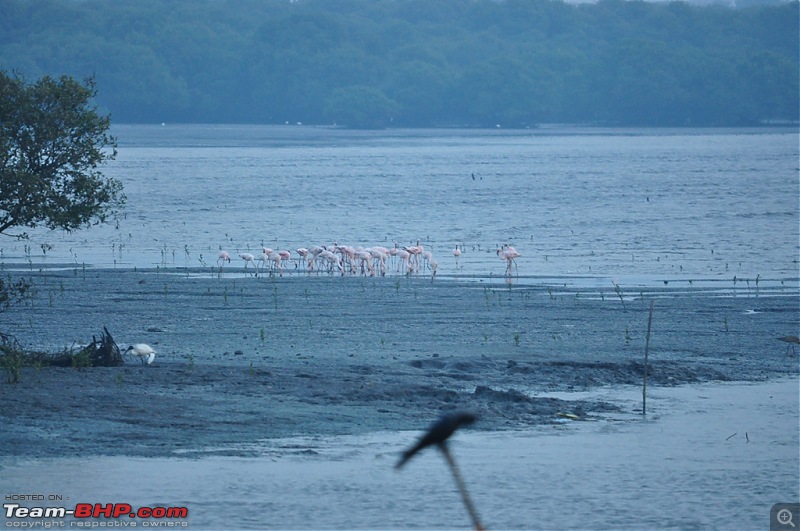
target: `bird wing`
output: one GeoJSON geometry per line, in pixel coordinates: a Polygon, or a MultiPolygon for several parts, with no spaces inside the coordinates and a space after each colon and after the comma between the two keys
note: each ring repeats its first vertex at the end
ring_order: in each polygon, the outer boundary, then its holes
{"type": "Polygon", "coordinates": [[[473,423],[476,419],[475,415],[468,413],[451,413],[443,416],[433,424],[414,446],[404,452],[399,462],[397,463],[396,468],[400,468],[412,457],[417,453],[428,446],[434,445],[445,446],[447,440],[460,426],[473,423]]]}

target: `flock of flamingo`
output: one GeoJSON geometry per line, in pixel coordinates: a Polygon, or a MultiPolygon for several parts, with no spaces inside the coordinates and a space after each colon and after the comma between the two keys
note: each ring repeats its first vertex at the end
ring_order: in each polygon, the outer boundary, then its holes
{"type": "MultiPolygon", "coordinates": [[[[396,246],[389,248],[380,246],[366,247],[334,244],[329,246],[315,246],[295,249],[296,259],[290,250],[275,250],[264,247],[258,256],[250,253],[242,253],[238,255],[244,262],[244,269],[247,273],[252,265],[252,273],[256,275],[268,268],[269,273],[282,275],[284,270],[294,264],[294,269],[302,268],[308,272],[318,271],[341,274],[358,274],[372,276],[385,276],[389,267],[393,267],[397,273],[403,273],[407,275],[430,272],[431,276],[435,276],[439,265],[433,254],[418,243],[414,246],[396,246]]],[[[512,245],[504,244],[497,249],[496,255],[507,263],[505,273],[510,276],[517,266],[515,259],[522,256],[512,245]]],[[[231,256],[227,251],[221,250],[218,255],[217,266],[222,270],[226,263],[231,263],[231,256]]],[[[452,252],[457,269],[459,258],[462,253],[460,244],[456,244],[452,252]]]]}

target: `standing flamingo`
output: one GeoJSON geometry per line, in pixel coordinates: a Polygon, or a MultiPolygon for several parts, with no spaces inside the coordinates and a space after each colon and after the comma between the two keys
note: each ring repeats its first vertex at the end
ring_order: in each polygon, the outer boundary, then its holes
{"type": "Polygon", "coordinates": [[[502,247],[497,249],[497,253],[498,257],[502,259],[507,261],[506,275],[511,275],[512,271],[512,267],[517,267],[515,259],[522,255],[513,247],[507,244],[502,247]]]}
{"type": "Polygon", "coordinates": [[[422,252],[423,264],[423,269],[428,268],[429,270],[430,266],[430,265],[433,260],[433,256],[431,251],[426,250],[422,252]]]}
{"type": "Polygon", "coordinates": [[[339,270],[340,275],[344,275],[345,273],[340,257],[334,254],[332,254],[326,258],[329,263],[331,271],[335,268],[339,270]]]}
{"type": "Polygon", "coordinates": [[[384,247],[376,246],[368,250],[371,255],[373,260],[373,267],[378,266],[381,276],[385,276],[386,272],[386,261],[388,254],[388,249],[384,247]]]}
{"type": "Polygon", "coordinates": [[[399,251],[397,242],[394,242],[394,246],[391,250],[390,248],[388,254],[391,259],[391,265],[394,266],[395,264],[397,254],[398,256],[398,251],[399,251]]]}
{"type": "Polygon", "coordinates": [[[320,257],[328,262],[328,268],[329,272],[333,271],[334,267],[338,269],[341,275],[344,275],[345,271],[342,265],[340,257],[332,252],[327,250],[325,250],[320,253],[320,257]]]}
{"type": "MultiPolygon", "coordinates": [[[[309,266],[309,270],[313,269],[314,264],[320,256],[326,249],[320,246],[315,245],[309,248],[310,257],[309,266]]],[[[320,258],[320,266],[322,260],[320,258]]]]}
{"type": "Polygon", "coordinates": [[[267,259],[271,262],[270,267],[271,271],[277,268],[279,275],[283,276],[282,275],[282,257],[280,253],[273,251],[268,255],[267,259]]]}
{"type": "Polygon", "coordinates": [[[225,262],[231,263],[231,259],[229,253],[223,250],[219,252],[218,256],[217,265],[221,268],[223,267],[225,262]]]}
{"type": "Polygon", "coordinates": [[[274,252],[268,247],[261,247],[261,253],[258,258],[258,260],[261,264],[261,267],[265,267],[269,261],[269,256],[274,252]]]}
{"type": "Polygon", "coordinates": [[[291,255],[290,251],[286,250],[277,251],[281,258],[281,263],[282,267],[286,267],[291,261],[291,255]]]}
{"type": "Polygon", "coordinates": [[[358,259],[357,254],[361,248],[356,248],[352,246],[346,246],[341,246],[341,251],[342,255],[343,265],[348,266],[350,274],[356,274],[357,272],[358,259]]]}
{"type": "Polygon", "coordinates": [[[462,253],[460,249],[459,248],[459,244],[455,244],[455,248],[452,252],[455,259],[456,267],[456,269],[459,269],[459,258],[462,253]]]}
{"type": "Polygon", "coordinates": [[[249,253],[243,253],[239,255],[245,261],[245,271],[247,271],[248,265],[252,263],[255,271],[254,275],[258,275],[258,266],[253,255],[249,253]]]}
{"type": "Polygon", "coordinates": [[[298,259],[298,264],[296,264],[296,267],[305,260],[309,253],[308,249],[300,247],[302,248],[296,248],[296,252],[300,257],[299,261],[298,259]]]}
{"type": "Polygon", "coordinates": [[[409,273],[416,269],[419,270],[419,256],[424,250],[424,246],[419,245],[419,241],[416,246],[404,246],[403,249],[410,254],[409,262],[413,261],[413,266],[409,266],[409,273]]]}
{"type": "Polygon", "coordinates": [[[499,247],[496,252],[497,256],[501,259],[507,261],[507,265],[505,273],[506,275],[510,275],[511,265],[511,260],[506,256],[506,252],[504,248],[500,247],[499,247]]]}
{"type": "Polygon", "coordinates": [[[274,252],[271,248],[266,247],[262,247],[262,251],[258,259],[258,261],[263,265],[261,266],[266,266],[268,261],[269,261],[269,255],[274,252]]]}
{"type": "Polygon", "coordinates": [[[356,251],[356,257],[358,258],[360,269],[361,274],[367,275],[367,271],[370,276],[375,276],[375,272],[374,268],[372,264],[372,254],[366,250],[356,251]]]}
{"type": "Polygon", "coordinates": [[[401,265],[404,265],[407,273],[413,272],[413,265],[411,261],[411,253],[410,253],[404,249],[399,249],[396,255],[400,260],[397,267],[397,270],[399,273],[401,265]]]}

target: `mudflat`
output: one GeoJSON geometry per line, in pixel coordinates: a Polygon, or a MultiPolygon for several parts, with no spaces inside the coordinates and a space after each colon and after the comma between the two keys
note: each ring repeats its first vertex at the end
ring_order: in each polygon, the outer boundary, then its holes
{"type": "Polygon", "coordinates": [[[162,456],[225,447],[230,454],[248,456],[247,443],[263,439],[309,435],[347,435],[388,430],[417,430],[446,410],[467,409],[481,417],[475,430],[514,430],[563,421],[565,413],[580,419],[635,413],[629,402],[615,401],[612,394],[591,392],[617,385],[640,384],[650,302],[655,300],[647,385],[660,387],[712,381],[760,381],[799,373],[797,352],[777,337],[796,334],[800,326],[798,291],[775,282],[770,290],[728,282],[679,282],[647,287],[536,279],[384,277],[210,275],[200,270],[127,270],[55,268],[10,274],[33,278],[36,297],[0,315],[3,329],[15,335],[25,348],[54,352],[89,340],[106,326],[121,347],[141,341],[153,346],[158,354],[151,367],[134,360],[118,368],[25,368],[17,385],[0,381],[0,448],[5,456],[46,457],[103,455],[162,456]]]}

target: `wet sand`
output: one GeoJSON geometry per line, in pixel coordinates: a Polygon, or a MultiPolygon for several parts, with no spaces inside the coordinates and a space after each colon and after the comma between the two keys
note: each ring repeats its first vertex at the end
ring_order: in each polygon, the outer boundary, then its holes
{"type": "Polygon", "coordinates": [[[606,386],[641,385],[649,300],[655,300],[649,384],[653,388],[711,381],[759,381],[798,373],[798,354],[776,339],[799,329],[796,291],[681,286],[600,288],[523,279],[511,284],[495,279],[457,279],[296,276],[264,278],[202,275],[202,271],[70,270],[35,272],[37,296],[24,306],[2,314],[3,322],[26,347],[57,351],[74,341],[87,342],[106,325],[121,346],[140,341],[153,344],[159,353],[152,367],[133,362],[123,367],[86,369],[26,368],[19,384],[0,383],[1,448],[4,456],[41,457],[117,455],[165,457],[227,445],[232,455],[249,455],[240,445],[265,438],[344,435],[419,429],[443,411],[466,408],[481,416],[480,430],[516,430],[559,422],[561,412],[592,419],[637,408],[593,392],[606,386]]]}

